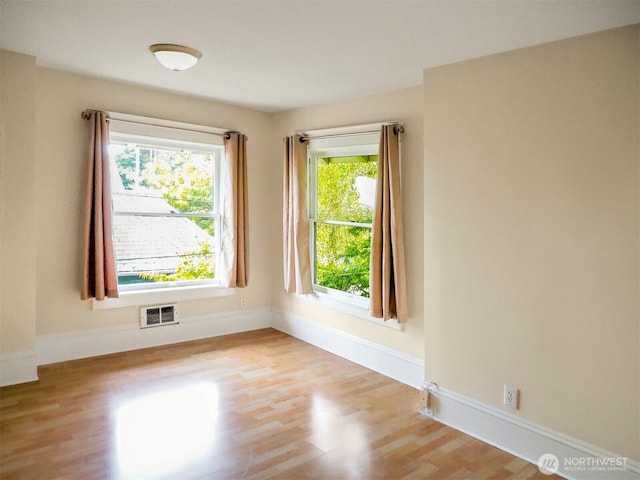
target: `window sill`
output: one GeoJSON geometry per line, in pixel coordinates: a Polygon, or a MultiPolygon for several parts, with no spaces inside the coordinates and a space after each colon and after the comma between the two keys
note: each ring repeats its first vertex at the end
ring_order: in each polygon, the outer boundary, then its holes
{"type": "Polygon", "coordinates": [[[297,297],[304,300],[324,307],[333,309],[358,318],[366,320],[379,325],[399,331],[404,331],[403,324],[398,323],[396,319],[392,319],[385,321],[379,318],[372,317],[369,313],[368,306],[363,305],[344,297],[341,297],[327,293],[316,291],[311,294],[296,295],[297,297]]]}
{"type": "Polygon", "coordinates": [[[92,300],[92,309],[95,310],[130,307],[173,302],[235,295],[235,288],[226,288],[215,285],[199,285],[197,286],[128,291],[120,292],[120,298],[108,298],[103,301],[92,300]]]}

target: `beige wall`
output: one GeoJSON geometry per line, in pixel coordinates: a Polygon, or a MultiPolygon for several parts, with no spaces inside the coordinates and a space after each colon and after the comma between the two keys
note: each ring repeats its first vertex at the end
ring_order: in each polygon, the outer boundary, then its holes
{"type": "MultiPolygon", "coordinates": [[[[33,349],[37,335],[79,331],[138,322],[136,308],[96,311],[79,299],[79,248],[87,123],[79,117],[84,108],[96,108],[238,129],[249,135],[251,286],[244,294],[249,307],[271,306],[427,361],[426,377],[444,387],[500,409],[504,382],[521,389],[519,416],[634,459],[640,459],[639,283],[638,28],[626,28],[426,70],[423,87],[269,115],[229,105],[37,67],[33,58],[2,51],[1,116],[5,131],[0,204],[3,220],[0,233],[0,354],[33,349]],[[409,322],[402,333],[283,294],[281,283],[281,137],[296,131],[380,121],[399,120],[405,123],[403,139],[403,192],[409,292],[409,322]]],[[[180,303],[182,316],[239,309],[237,296],[180,303]]]]}
{"type": "MultiPolygon", "coordinates": [[[[224,127],[241,131],[249,136],[248,149],[250,230],[250,287],[242,293],[248,308],[270,306],[271,246],[260,239],[273,225],[269,218],[274,207],[272,191],[278,183],[277,173],[269,165],[271,140],[268,114],[205,100],[81,76],[43,68],[38,68],[37,164],[38,168],[38,227],[37,334],[67,332],[137,322],[138,308],[91,311],[89,302],[81,302],[78,296],[80,264],[79,252],[85,172],[84,156],[89,124],[80,118],[80,112],[88,107],[199,124],[224,127]]],[[[185,317],[239,309],[239,300],[237,296],[194,301],[180,302],[181,315],[185,317]]]]}
{"type": "MultiPolygon", "coordinates": [[[[37,67],[33,58],[3,51],[3,116],[5,127],[6,172],[3,176],[2,204],[4,215],[2,234],[2,338],[0,354],[33,349],[36,335],[80,331],[138,322],[138,309],[132,308],[92,311],[90,303],[79,300],[80,248],[85,171],[85,155],[89,123],[81,119],[80,112],[88,107],[241,130],[248,135],[250,206],[251,262],[250,287],[242,292],[248,308],[271,306],[271,245],[261,240],[274,227],[270,217],[276,206],[272,191],[279,186],[278,174],[269,165],[272,142],[269,133],[270,118],[268,114],[206,100],[178,95],[37,67]]],[[[239,309],[239,297],[234,296],[181,302],[181,315],[185,317],[239,309]]]]}
{"type": "Polygon", "coordinates": [[[425,244],[425,325],[427,378],[446,388],[496,407],[501,407],[503,383],[522,390],[519,416],[631,458],[640,460],[639,255],[639,69],[638,25],[426,70],[424,74],[425,150],[424,184],[425,244]]]}
{"type": "Polygon", "coordinates": [[[36,100],[35,92],[36,76],[35,58],[0,50],[0,122],[4,127],[0,191],[0,353],[29,351],[34,348],[36,339],[35,321],[36,317],[36,298],[34,286],[36,275],[36,210],[35,197],[36,193],[35,122],[36,100]]]}
{"type": "MultiPolygon", "coordinates": [[[[21,141],[15,144],[30,161],[18,161],[19,156],[11,155],[16,171],[8,170],[19,206],[9,198],[13,194],[7,191],[2,204],[9,218],[31,223],[13,236],[14,242],[5,241],[2,275],[7,278],[13,267],[20,267],[22,280],[19,284],[2,283],[8,288],[7,298],[20,298],[21,302],[3,302],[4,309],[20,305],[22,311],[10,316],[19,319],[5,326],[1,354],[34,348],[36,335],[75,332],[138,322],[138,311],[135,307],[93,311],[90,302],[79,301],[80,247],[88,123],[79,115],[87,107],[242,130],[249,136],[250,238],[250,288],[241,295],[246,298],[248,308],[275,305],[292,313],[381,344],[421,359],[423,355],[422,248],[422,204],[422,90],[418,87],[384,95],[272,115],[193,97],[183,96],[35,66],[33,57],[6,52],[5,56],[11,59],[3,91],[10,100],[6,108],[7,126],[19,125],[21,141]],[[298,130],[389,120],[402,120],[407,128],[403,138],[403,188],[408,266],[410,319],[403,333],[328,309],[324,310],[281,293],[281,187],[282,135],[298,130]],[[29,75],[25,75],[23,64],[30,65],[29,75]]],[[[237,310],[239,300],[237,296],[181,302],[181,315],[185,317],[214,312],[237,310]]],[[[7,154],[14,143],[7,142],[7,154]]]]}
{"type": "MultiPolygon", "coordinates": [[[[284,136],[301,131],[391,120],[403,121],[405,129],[402,139],[402,182],[404,210],[405,242],[407,261],[408,303],[409,319],[402,333],[363,319],[357,318],[301,300],[294,295],[284,293],[282,285],[282,252],[280,247],[276,250],[277,258],[274,265],[276,294],[274,300],[277,307],[284,311],[374,342],[418,358],[423,359],[423,274],[422,270],[423,254],[422,175],[423,171],[422,116],[422,88],[416,87],[391,93],[282,112],[274,115],[275,131],[274,135],[278,141],[284,136]]],[[[280,141],[277,169],[282,170],[283,147],[280,141]]],[[[280,228],[272,243],[278,246],[282,244],[280,228]]],[[[278,207],[281,212],[281,202],[278,207]]]]}

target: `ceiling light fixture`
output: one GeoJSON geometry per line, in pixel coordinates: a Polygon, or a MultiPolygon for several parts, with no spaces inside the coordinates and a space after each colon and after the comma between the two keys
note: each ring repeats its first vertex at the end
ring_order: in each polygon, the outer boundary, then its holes
{"type": "Polygon", "coordinates": [[[168,69],[178,71],[188,69],[195,65],[202,56],[202,53],[192,48],[173,44],[154,44],[149,47],[150,51],[154,54],[159,63],[168,69]]]}

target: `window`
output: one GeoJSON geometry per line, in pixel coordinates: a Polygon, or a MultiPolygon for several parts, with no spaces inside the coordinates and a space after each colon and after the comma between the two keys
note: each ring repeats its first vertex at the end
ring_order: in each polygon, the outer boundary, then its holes
{"type": "Polygon", "coordinates": [[[110,151],[113,217],[113,234],[119,287],[121,291],[215,283],[215,264],[220,248],[219,234],[221,222],[219,192],[220,165],[224,147],[220,144],[189,141],[171,129],[163,128],[160,137],[154,128],[154,136],[127,132],[126,123],[113,120],[110,126],[110,151]]]}
{"type": "Polygon", "coordinates": [[[364,298],[369,298],[369,275],[371,234],[378,160],[378,140],[376,135],[373,143],[354,145],[331,146],[331,142],[324,141],[325,147],[318,141],[310,140],[309,201],[311,254],[314,289],[319,292],[328,293],[353,299],[364,298]]]}

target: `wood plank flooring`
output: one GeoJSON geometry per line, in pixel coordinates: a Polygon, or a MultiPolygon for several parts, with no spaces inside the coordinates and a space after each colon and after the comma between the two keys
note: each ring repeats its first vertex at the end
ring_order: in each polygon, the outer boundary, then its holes
{"type": "Polygon", "coordinates": [[[418,414],[418,391],[272,329],[263,330],[40,367],[40,382],[0,388],[0,479],[8,479],[242,479],[436,479],[551,478],[541,474],[535,466],[418,414]]]}

